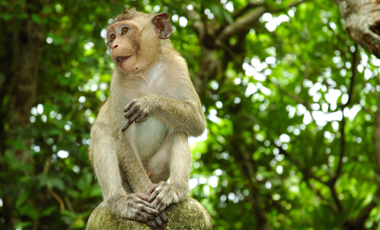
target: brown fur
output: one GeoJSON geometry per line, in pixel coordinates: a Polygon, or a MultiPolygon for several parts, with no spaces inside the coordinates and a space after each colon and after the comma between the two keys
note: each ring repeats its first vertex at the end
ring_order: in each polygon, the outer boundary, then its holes
{"type": "Polygon", "coordinates": [[[101,109],[91,132],[90,158],[93,163],[96,174],[103,193],[103,197],[112,213],[131,219],[146,222],[152,228],[165,226],[165,214],[159,214],[170,204],[182,201],[187,198],[191,158],[190,149],[188,143],[188,135],[195,136],[201,135],[205,128],[205,119],[201,108],[201,104],[190,79],[186,63],[180,54],[173,49],[168,39],[160,39],[161,32],[156,30],[167,28],[168,19],[162,18],[158,20],[166,25],[155,26],[151,21],[156,16],[143,14],[132,9],[123,11],[108,29],[108,33],[114,33],[116,37],[115,41],[107,43],[111,51],[111,55],[116,65],[111,81],[110,96],[101,109]],[[125,34],[117,34],[126,24],[130,30],[125,34]],[[116,61],[118,57],[132,55],[120,64],[116,61]],[[125,132],[120,132],[127,122],[128,126],[125,132]],[[170,183],[164,183],[170,176],[170,183]]]}

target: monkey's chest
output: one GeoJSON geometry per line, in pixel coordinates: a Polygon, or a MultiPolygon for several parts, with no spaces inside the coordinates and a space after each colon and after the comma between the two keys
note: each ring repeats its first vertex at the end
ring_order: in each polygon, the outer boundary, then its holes
{"type": "Polygon", "coordinates": [[[149,160],[153,157],[162,146],[167,136],[168,132],[168,128],[160,121],[153,117],[149,117],[142,122],[138,123],[134,123],[135,132],[133,137],[135,146],[140,159],[144,165],[148,164],[149,160]]]}

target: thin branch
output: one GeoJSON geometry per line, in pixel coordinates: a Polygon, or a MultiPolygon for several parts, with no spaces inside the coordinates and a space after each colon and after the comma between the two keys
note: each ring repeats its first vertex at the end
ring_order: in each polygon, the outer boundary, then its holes
{"type": "Polygon", "coordinates": [[[240,62],[240,59],[238,57],[229,46],[222,41],[217,38],[215,38],[215,44],[223,48],[235,61],[240,62]]]}
{"type": "Polygon", "coordinates": [[[51,189],[47,189],[47,192],[55,198],[58,202],[60,206],[60,210],[62,211],[65,210],[65,206],[64,202],[60,196],[52,190],[51,189]]]}
{"type": "Polygon", "coordinates": [[[246,5],[242,8],[238,10],[234,13],[232,17],[235,19],[241,16],[248,11],[253,8],[259,7],[260,6],[264,6],[264,3],[258,3],[252,2],[248,2],[247,5],[246,5]]]}
{"type": "Polygon", "coordinates": [[[75,211],[72,204],[68,198],[69,197],[65,196],[64,199],[70,212],[75,213],[75,211]]]}
{"type": "Polygon", "coordinates": [[[343,206],[340,199],[339,200],[338,195],[335,189],[335,183],[333,184],[329,184],[328,187],[329,187],[334,201],[338,208],[339,212],[343,212],[343,206]]]}
{"type": "MultiPolygon", "coordinates": [[[[331,207],[333,212],[336,213],[342,212],[343,208],[341,201],[339,199],[335,189],[333,185],[330,183],[322,181],[320,178],[315,175],[307,168],[303,167],[292,159],[290,154],[280,146],[276,145],[275,145],[284,156],[288,158],[289,161],[294,163],[300,171],[304,174],[306,183],[308,183],[308,177],[312,178],[323,184],[327,185],[330,188],[335,205],[336,203],[337,209],[330,203],[332,202],[328,202],[330,207],[331,207]]],[[[321,194],[319,195],[322,197],[323,197],[321,194]]]]}
{"type": "Polygon", "coordinates": [[[259,193],[254,191],[259,190],[257,189],[254,165],[253,164],[253,159],[247,155],[240,145],[236,145],[235,143],[239,143],[239,141],[237,140],[232,140],[232,148],[235,159],[239,161],[240,165],[242,166],[242,170],[246,177],[248,178],[250,190],[251,192],[250,193],[252,197],[252,203],[255,215],[256,215],[257,223],[257,229],[268,229],[266,213],[262,206],[262,201],[261,201],[259,193]]]}
{"type": "Polygon", "coordinates": [[[356,72],[358,61],[357,52],[358,54],[358,46],[356,42],[355,45],[355,50],[353,54],[353,57],[351,69],[352,74],[351,79],[349,91],[348,97],[349,97],[347,102],[345,103],[344,107],[345,107],[350,104],[350,103],[352,99],[354,84],[355,82],[356,72]]]}
{"type": "Polygon", "coordinates": [[[291,162],[305,175],[310,178],[312,178],[323,184],[328,185],[322,179],[312,173],[309,169],[309,168],[304,167],[299,163],[294,160],[289,153],[280,146],[274,144],[279,150],[281,154],[282,154],[291,162]]]}
{"type": "Polygon", "coordinates": [[[297,95],[295,95],[286,90],[282,87],[279,85],[275,86],[278,87],[281,92],[285,94],[299,104],[301,104],[305,106],[309,111],[313,111],[312,110],[309,103],[307,102],[309,101],[304,100],[297,95]]]}
{"type": "Polygon", "coordinates": [[[187,12],[187,16],[192,22],[193,20],[192,26],[194,30],[200,39],[204,37],[204,25],[201,21],[201,16],[194,10],[189,10],[185,12],[187,12]]]}
{"type": "MultiPolygon", "coordinates": [[[[343,158],[345,154],[346,141],[345,128],[346,120],[344,116],[343,115],[340,130],[341,135],[340,144],[340,155],[338,165],[336,172],[334,176],[331,180],[332,184],[332,186],[334,186],[341,173],[343,165],[343,158]]],[[[352,73],[351,80],[349,88],[348,99],[346,103],[341,107],[342,115],[343,113],[345,108],[349,105],[352,100],[356,74],[357,60],[357,53],[358,47],[356,43],[355,46],[355,50],[353,54],[352,66],[351,69],[352,73]]]]}
{"type": "Polygon", "coordinates": [[[43,174],[46,175],[47,175],[51,167],[52,156],[49,156],[45,161],[43,170],[43,174]]]}
{"type": "Polygon", "coordinates": [[[326,202],[327,202],[327,203],[330,208],[335,214],[339,214],[339,210],[338,212],[336,205],[335,207],[334,204],[331,202],[332,201],[324,197],[320,191],[320,190],[317,189],[313,186],[312,186],[308,180],[306,180],[306,184],[310,189],[316,193],[319,198],[326,202]]]}
{"type": "Polygon", "coordinates": [[[354,229],[362,229],[364,225],[365,222],[369,216],[370,212],[379,204],[380,188],[380,186],[379,186],[376,191],[372,199],[361,211],[356,218],[350,221],[349,222],[350,225],[354,225],[356,228],[354,229]]]}
{"type": "MultiPolygon", "coordinates": [[[[375,112],[374,119],[374,130],[372,138],[373,139],[374,147],[374,153],[376,160],[376,170],[378,174],[380,170],[380,109],[379,109],[375,112]]],[[[380,100],[378,100],[378,102],[377,107],[380,108],[380,100]]]]}

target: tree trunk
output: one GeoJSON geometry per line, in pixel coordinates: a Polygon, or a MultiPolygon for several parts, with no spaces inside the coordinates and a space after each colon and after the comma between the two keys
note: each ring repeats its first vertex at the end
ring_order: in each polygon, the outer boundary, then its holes
{"type": "Polygon", "coordinates": [[[347,30],[350,36],[355,42],[359,44],[368,51],[373,54],[380,59],[380,2],[377,0],[334,0],[338,6],[341,15],[345,21],[347,30]]]}
{"type": "MultiPolygon", "coordinates": [[[[37,90],[38,74],[40,55],[45,39],[42,27],[31,19],[31,14],[38,14],[42,9],[42,5],[37,1],[30,1],[21,3],[13,2],[0,9],[11,12],[17,11],[20,14],[28,15],[23,21],[15,16],[7,21],[0,22],[0,35],[7,39],[1,39],[1,44],[10,47],[0,52],[0,101],[2,105],[0,112],[0,158],[7,153],[14,154],[21,164],[28,164],[33,166],[33,158],[30,153],[30,139],[27,132],[23,131],[30,123],[30,114],[32,106],[35,104],[37,90]],[[6,140],[13,140],[12,144],[6,142],[6,140]]],[[[13,226],[15,221],[13,214],[15,201],[11,196],[3,196],[4,204],[2,213],[7,213],[9,216],[4,216],[5,220],[5,226],[13,226]]],[[[7,165],[3,163],[4,170],[7,170],[7,165]]]]}

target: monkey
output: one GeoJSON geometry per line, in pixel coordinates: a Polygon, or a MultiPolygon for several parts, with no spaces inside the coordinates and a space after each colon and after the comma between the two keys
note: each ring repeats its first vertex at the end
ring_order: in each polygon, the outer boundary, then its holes
{"type": "Polygon", "coordinates": [[[109,97],[100,110],[91,131],[91,141],[89,155],[98,181],[101,187],[104,201],[108,209],[115,215],[145,223],[153,229],[163,229],[167,224],[168,220],[164,211],[169,205],[183,201],[187,198],[189,189],[188,183],[191,164],[191,153],[187,137],[201,135],[205,129],[206,122],[199,97],[191,81],[186,61],[172,46],[169,38],[173,32],[168,12],[156,14],[147,14],[131,9],[123,9],[122,13],[116,17],[107,29],[106,42],[110,56],[115,65],[111,80],[109,97]]]}

